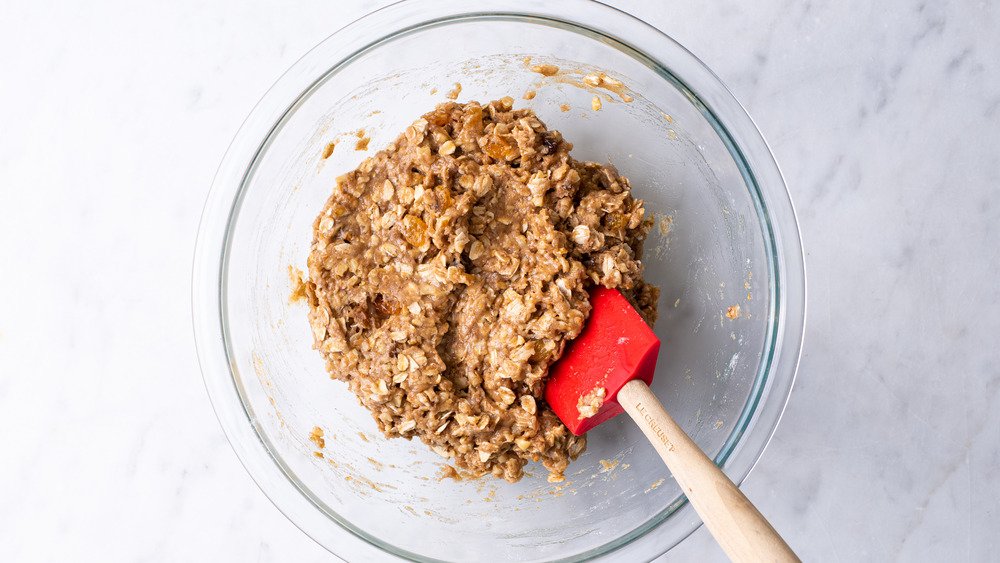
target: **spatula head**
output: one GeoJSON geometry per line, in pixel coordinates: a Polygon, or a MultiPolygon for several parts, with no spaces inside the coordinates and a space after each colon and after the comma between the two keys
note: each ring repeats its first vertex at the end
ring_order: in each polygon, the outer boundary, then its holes
{"type": "Polygon", "coordinates": [[[551,367],[544,396],[552,409],[573,434],[579,435],[624,411],[617,401],[617,393],[625,383],[638,378],[648,384],[652,383],[660,342],[653,332],[622,294],[616,290],[600,287],[591,292],[592,312],[581,334],[567,346],[561,359],[551,367]]]}

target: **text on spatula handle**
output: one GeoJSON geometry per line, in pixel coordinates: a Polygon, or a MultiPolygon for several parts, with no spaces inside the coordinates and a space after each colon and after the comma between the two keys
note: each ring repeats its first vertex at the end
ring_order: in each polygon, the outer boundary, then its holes
{"type": "Polygon", "coordinates": [[[674,446],[667,437],[663,430],[656,422],[654,417],[646,411],[641,402],[637,402],[635,406],[636,410],[648,424],[650,428],[654,431],[656,435],[669,451],[674,451],[674,446]]]}

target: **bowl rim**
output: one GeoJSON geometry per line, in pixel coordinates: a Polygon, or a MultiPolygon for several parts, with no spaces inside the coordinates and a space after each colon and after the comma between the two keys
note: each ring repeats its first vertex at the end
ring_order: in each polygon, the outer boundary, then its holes
{"type": "MultiPolygon", "coordinates": [[[[513,9],[496,0],[468,0],[459,7],[447,0],[402,0],[367,14],[336,31],[293,64],[262,97],[238,131],[218,169],[204,207],[196,242],[192,280],[192,318],[199,362],[212,406],[235,453],[259,488],[288,519],[334,555],[428,560],[372,537],[317,505],[308,491],[283,468],[283,463],[272,455],[242,399],[234,362],[229,355],[225,317],[225,285],[230,229],[237,216],[245,185],[271,138],[294,108],[317,84],[367,50],[413,30],[473,19],[519,20],[558,27],[608,41],[643,62],[687,93],[727,146],[751,192],[769,250],[770,331],[757,376],[737,424],[715,460],[737,484],[742,482],[760,459],[781,418],[795,380],[803,342],[806,311],[806,283],[804,254],[795,210],[782,175],[768,145],[747,112],[717,76],[695,56],[663,32],[625,12],[593,0],[526,0],[513,9]],[[331,517],[340,527],[334,547],[329,540],[331,517]],[[726,464],[743,449],[752,453],[738,465],[726,464]]],[[[625,555],[652,559],[675,546],[702,524],[682,495],[659,514],[626,535],[594,549],[559,560],[580,560],[625,555]],[[683,529],[667,539],[650,533],[672,518],[683,519],[683,529]]]]}

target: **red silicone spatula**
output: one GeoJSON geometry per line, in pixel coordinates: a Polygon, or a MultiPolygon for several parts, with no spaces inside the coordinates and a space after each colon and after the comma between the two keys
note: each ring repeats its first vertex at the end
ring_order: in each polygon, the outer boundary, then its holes
{"type": "Polygon", "coordinates": [[[573,434],[579,435],[624,411],[628,413],[650,441],[709,530],[729,557],[735,561],[799,561],[794,553],[768,522],[738,488],[700,449],[671,417],[650,390],[660,343],[655,335],[629,303],[618,291],[599,287],[591,293],[592,312],[583,331],[568,347],[560,361],[552,367],[545,391],[546,401],[573,434]]]}

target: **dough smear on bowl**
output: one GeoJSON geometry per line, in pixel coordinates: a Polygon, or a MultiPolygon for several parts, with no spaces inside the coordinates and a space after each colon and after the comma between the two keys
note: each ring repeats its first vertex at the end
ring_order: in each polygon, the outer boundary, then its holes
{"type": "Polygon", "coordinates": [[[651,325],[655,320],[659,289],[642,281],[641,250],[652,221],[644,217],[643,203],[631,196],[629,182],[612,167],[572,159],[571,146],[558,131],[549,131],[530,109],[513,110],[510,97],[483,105],[476,102],[442,104],[410,125],[393,143],[338,179],[334,191],[316,220],[305,289],[310,306],[309,318],[315,341],[332,378],[346,381],[387,437],[417,437],[469,475],[492,474],[512,482],[520,479],[527,461],[542,461],[551,481],[561,480],[565,468],[586,448],[586,437],[574,437],[542,400],[547,370],[582,328],[590,311],[588,289],[597,284],[621,290],[651,325]]]}

